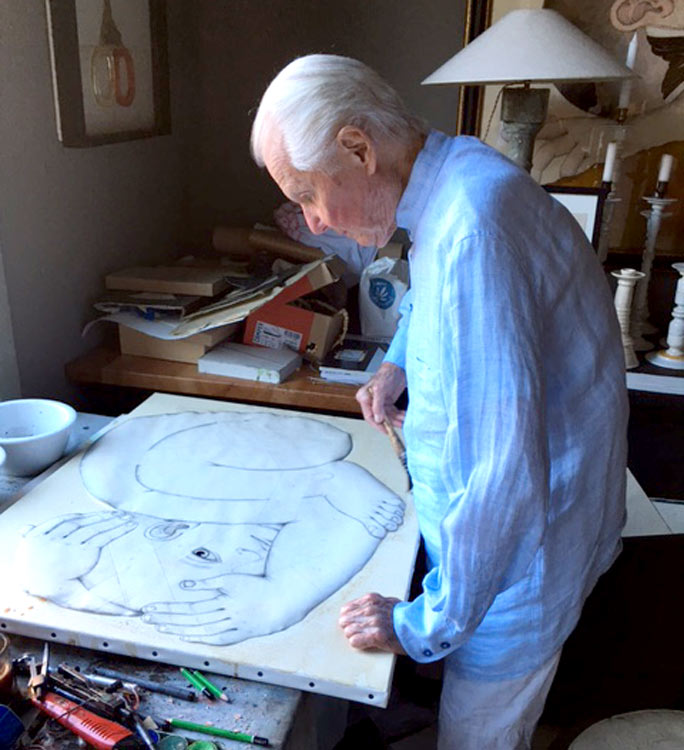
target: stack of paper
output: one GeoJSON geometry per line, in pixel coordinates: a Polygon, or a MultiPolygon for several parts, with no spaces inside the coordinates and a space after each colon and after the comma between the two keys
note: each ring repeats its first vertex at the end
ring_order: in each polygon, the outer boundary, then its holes
{"type": "Polygon", "coordinates": [[[287,348],[275,349],[234,343],[233,342],[218,345],[198,359],[198,372],[203,373],[252,380],[270,383],[280,383],[301,366],[302,360],[297,353],[287,348]]]}

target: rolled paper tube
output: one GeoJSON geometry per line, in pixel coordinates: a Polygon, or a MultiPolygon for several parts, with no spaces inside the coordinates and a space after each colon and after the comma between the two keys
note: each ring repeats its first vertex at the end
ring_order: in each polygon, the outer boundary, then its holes
{"type": "Polygon", "coordinates": [[[252,230],[246,227],[234,227],[218,226],[214,228],[212,235],[212,247],[219,252],[231,255],[244,256],[249,256],[253,254],[253,249],[249,242],[249,236],[252,230]]]}
{"type": "Polygon", "coordinates": [[[325,253],[320,249],[311,247],[290,239],[278,231],[264,230],[252,230],[248,238],[250,245],[256,248],[265,250],[283,258],[296,262],[305,263],[314,261],[325,257],[325,253]]]}

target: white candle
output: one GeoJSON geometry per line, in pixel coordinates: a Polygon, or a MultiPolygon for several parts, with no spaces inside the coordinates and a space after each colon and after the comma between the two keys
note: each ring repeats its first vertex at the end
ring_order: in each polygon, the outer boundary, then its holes
{"type": "Polygon", "coordinates": [[[602,182],[607,183],[611,183],[614,169],[617,151],[617,142],[610,142],[607,147],[604,168],[602,178],[602,182]]]}
{"type": "Polygon", "coordinates": [[[663,154],[660,164],[657,180],[658,183],[668,182],[670,178],[673,167],[674,161],[673,155],[667,154],[663,154]]]}
{"type": "MultiPolygon", "coordinates": [[[[619,98],[618,109],[628,109],[631,95],[632,83],[632,79],[627,79],[622,82],[619,98]]],[[[633,69],[636,57],[637,49],[637,32],[634,32],[629,44],[625,64],[630,70],[633,69]]]]}

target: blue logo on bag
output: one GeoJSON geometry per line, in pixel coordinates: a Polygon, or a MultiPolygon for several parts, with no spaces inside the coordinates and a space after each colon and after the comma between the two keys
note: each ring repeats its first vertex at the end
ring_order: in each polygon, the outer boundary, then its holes
{"type": "Polygon", "coordinates": [[[393,285],[385,279],[381,278],[375,278],[370,280],[369,295],[372,302],[381,309],[389,309],[393,304],[396,297],[396,293],[393,285]]]}

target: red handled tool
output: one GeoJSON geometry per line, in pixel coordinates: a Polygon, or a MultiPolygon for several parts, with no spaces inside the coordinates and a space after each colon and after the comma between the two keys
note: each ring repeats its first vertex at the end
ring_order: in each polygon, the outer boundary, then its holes
{"type": "Polygon", "coordinates": [[[99,750],[135,750],[146,747],[139,737],[126,727],[114,721],[96,714],[68,698],[57,694],[49,689],[49,645],[45,643],[43,659],[38,671],[33,657],[29,665],[30,669],[29,692],[33,704],[93,747],[99,750]]]}
{"type": "Polygon", "coordinates": [[[145,747],[140,738],[129,729],[122,725],[88,711],[72,701],[48,691],[40,700],[33,698],[33,702],[39,709],[47,714],[98,750],[131,750],[145,747]]]}

